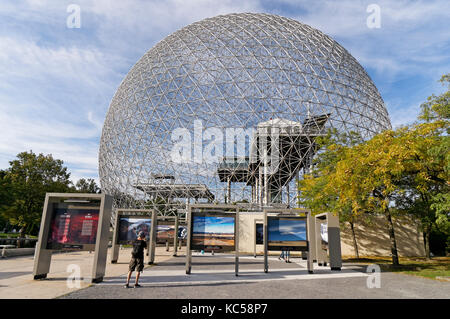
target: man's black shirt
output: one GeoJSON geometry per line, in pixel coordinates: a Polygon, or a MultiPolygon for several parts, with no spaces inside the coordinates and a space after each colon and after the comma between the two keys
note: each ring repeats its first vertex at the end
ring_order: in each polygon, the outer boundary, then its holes
{"type": "Polygon", "coordinates": [[[138,239],[133,242],[133,244],[132,257],[137,258],[144,258],[144,249],[147,248],[147,245],[145,240],[138,240],[138,239]]]}

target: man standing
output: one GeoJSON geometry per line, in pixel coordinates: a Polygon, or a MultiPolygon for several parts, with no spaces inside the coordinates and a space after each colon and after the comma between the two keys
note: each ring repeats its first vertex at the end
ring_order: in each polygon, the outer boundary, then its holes
{"type": "Polygon", "coordinates": [[[129,271],[125,288],[129,288],[129,282],[131,278],[132,272],[136,269],[137,272],[135,282],[134,288],[142,287],[138,283],[140,275],[140,272],[142,272],[144,267],[144,250],[147,246],[145,239],[145,234],[142,230],[138,235],[138,238],[133,242],[133,246],[131,254],[132,256],[129,266],[129,271]]]}

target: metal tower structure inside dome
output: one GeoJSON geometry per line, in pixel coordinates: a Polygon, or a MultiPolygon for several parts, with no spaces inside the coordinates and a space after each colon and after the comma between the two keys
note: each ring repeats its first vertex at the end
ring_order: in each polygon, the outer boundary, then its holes
{"type": "Polygon", "coordinates": [[[256,132],[252,139],[250,157],[224,157],[222,161],[218,166],[218,174],[221,182],[227,182],[227,194],[224,201],[231,197],[231,183],[244,183],[251,188],[251,203],[255,203],[260,206],[283,202],[283,188],[285,188],[286,203],[290,203],[290,194],[289,185],[292,180],[298,178],[300,170],[308,170],[316,149],[315,137],[325,135],[324,126],[330,114],[326,114],[306,119],[303,124],[288,120],[277,118],[258,124],[256,132]]]}

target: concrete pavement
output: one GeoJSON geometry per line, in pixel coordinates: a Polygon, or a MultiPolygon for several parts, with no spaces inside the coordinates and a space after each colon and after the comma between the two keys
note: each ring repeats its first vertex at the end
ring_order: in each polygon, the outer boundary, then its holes
{"type": "MultiPolygon", "coordinates": [[[[91,273],[93,259],[95,253],[83,252],[71,252],[69,253],[59,253],[53,254],[50,268],[50,272],[45,280],[33,280],[32,275],[34,261],[33,256],[0,259],[0,299],[9,299],[22,298],[33,299],[37,298],[41,299],[54,298],[74,291],[81,288],[89,287],[91,283],[80,280],[80,288],[74,287],[72,288],[67,285],[67,279],[70,274],[68,267],[70,265],[76,265],[80,267],[80,275],[88,277],[91,273]]],[[[131,248],[120,250],[118,264],[110,264],[110,248],[108,253],[105,277],[116,277],[128,273],[128,264],[131,254],[131,248]]],[[[161,262],[172,257],[172,251],[166,252],[164,247],[157,247],[155,259],[155,263],[161,262]]],[[[146,266],[147,269],[153,266],[146,266]]],[[[180,253],[185,253],[182,249],[180,253]]]]}
{"type": "Polygon", "coordinates": [[[381,273],[381,288],[368,288],[367,281],[369,277],[365,267],[353,265],[345,265],[341,271],[332,271],[327,267],[319,267],[315,265],[314,274],[308,274],[305,261],[300,258],[293,258],[293,263],[287,264],[274,257],[269,257],[269,273],[263,273],[263,257],[240,257],[240,270],[238,278],[234,273],[234,256],[230,256],[216,254],[216,256],[207,256],[194,255],[191,275],[185,275],[184,258],[179,257],[169,259],[144,272],[141,278],[142,288],[134,289],[128,289],[122,288],[126,277],[122,276],[109,278],[100,284],[65,295],[64,299],[92,298],[175,299],[266,299],[343,298],[347,299],[374,298],[378,299],[405,298],[450,298],[450,284],[433,280],[398,274],[388,273],[381,273]]]}
{"type": "Polygon", "coordinates": [[[128,268],[130,249],[121,249],[118,264],[111,264],[108,257],[105,280],[99,284],[91,284],[81,280],[79,288],[71,288],[67,286],[68,266],[72,264],[80,266],[81,276],[90,274],[93,255],[88,252],[61,253],[54,255],[48,279],[37,281],[32,280],[33,257],[17,257],[0,260],[0,299],[13,298],[54,298],[73,299],[98,298],[111,299],[120,298],[147,299],[205,299],[265,299],[270,298],[289,299],[320,298],[347,298],[351,299],[368,298],[384,299],[397,298],[450,298],[450,283],[394,273],[381,273],[381,288],[368,288],[367,284],[369,276],[365,266],[345,264],[341,271],[332,271],[327,267],[314,266],[314,274],[308,274],[305,261],[300,258],[292,258],[293,263],[286,263],[273,256],[269,256],[269,273],[263,273],[263,256],[240,256],[239,276],[234,275],[234,255],[220,254],[216,255],[193,253],[192,275],[186,275],[184,249],[179,252],[179,257],[172,257],[172,251],[166,252],[164,246],[156,249],[155,265],[146,267],[141,277],[142,289],[123,289],[128,268]]]}

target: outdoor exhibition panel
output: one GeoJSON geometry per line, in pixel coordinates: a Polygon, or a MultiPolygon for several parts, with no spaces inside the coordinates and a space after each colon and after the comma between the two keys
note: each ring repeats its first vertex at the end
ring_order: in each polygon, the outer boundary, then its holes
{"type": "Polygon", "coordinates": [[[330,264],[331,270],[341,270],[342,264],[341,249],[340,234],[339,217],[335,216],[331,213],[323,213],[314,216],[316,236],[315,235],[317,264],[327,266],[328,261],[330,264]]]}
{"type": "Polygon", "coordinates": [[[176,256],[179,244],[181,245],[182,241],[186,240],[187,234],[187,226],[183,223],[181,225],[178,214],[174,216],[166,216],[158,218],[157,236],[156,243],[159,244],[166,244],[166,251],[169,251],[169,243],[173,241],[174,251],[173,256],[176,256]],[[177,231],[174,230],[177,229],[177,231]]]}
{"type": "Polygon", "coordinates": [[[254,235],[255,233],[254,242],[254,257],[258,256],[257,255],[257,245],[263,245],[264,243],[264,220],[262,219],[255,219],[254,224],[254,235]]]}
{"type": "Polygon", "coordinates": [[[153,209],[117,209],[112,243],[111,258],[111,263],[117,263],[119,255],[119,245],[132,245],[135,240],[137,239],[139,232],[143,231],[145,234],[148,247],[147,248],[148,252],[152,246],[151,234],[153,213],[153,209]]]}
{"type": "Polygon", "coordinates": [[[235,205],[227,205],[196,204],[192,205],[188,205],[188,236],[186,259],[186,274],[191,274],[192,258],[192,250],[198,250],[216,252],[231,251],[235,251],[235,275],[238,276],[239,248],[238,232],[239,226],[239,208],[235,205]]]}
{"type": "Polygon", "coordinates": [[[52,252],[57,251],[72,250],[81,251],[95,251],[93,264],[92,275],[89,279],[92,282],[102,282],[105,272],[106,261],[109,236],[109,224],[111,216],[112,204],[112,199],[109,195],[101,194],[61,193],[47,193],[44,205],[38,242],[36,248],[33,275],[33,279],[41,279],[46,278],[50,268],[52,252]]]}
{"type": "Polygon", "coordinates": [[[314,229],[310,212],[303,209],[271,209],[264,209],[264,271],[268,273],[268,252],[285,250],[292,251],[303,251],[307,252],[307,268],[309,273],[313,273],[313,256],[310,243],[314,240],[314,232],[310,229],[314,229]]]}
{"type": "Polygon", "coordinates": [[[177,250],[182,248],[183,243],[187,242],[188,231],[188,227],[185,220],[181,221],[180,220],[179,216],[177,215],[175,226],[175,228],[178,228],[177,236],[174,239],[174,251],[173,256],[177,256],[177,250]]]}
{"type": "Polygon", "coordinates": [[[183,243],[185,244],[187,243],[188,231],[188,227],[185,220],[181,221],[179,217],[177,216],[175,227],[176,228],[178,228],[178,232],[176,237],[174,239],[174,251],[173,256],[177,256],[177,250],[182,248],[183,243]]]}
{"type": "Polygon", "coordinates": [[[283,250],[288,251],[308,251],[308,243],[306,231],[306,217],[288,216],[267,216],[268,240],[267,239],[268,245],[267,249],[270,251],[279,251],[283,250]]]}

